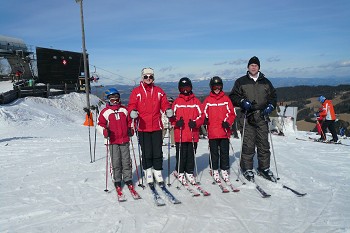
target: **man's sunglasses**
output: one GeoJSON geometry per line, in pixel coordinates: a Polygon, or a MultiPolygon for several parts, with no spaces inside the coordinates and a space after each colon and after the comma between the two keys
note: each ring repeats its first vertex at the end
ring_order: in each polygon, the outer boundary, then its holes
{"type": "Polygon", "coordinates": [[[151,78],[149,79],[154,79],[154,76],[152,75],[144,75],[143,77],[144,79],[151,78]]]}

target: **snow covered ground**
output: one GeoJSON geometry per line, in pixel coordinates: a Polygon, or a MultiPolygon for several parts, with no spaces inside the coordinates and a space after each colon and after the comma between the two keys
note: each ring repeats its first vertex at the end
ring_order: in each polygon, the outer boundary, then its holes
{"type": "Polygon", "coordinates": [[[8,91],[13,90],[13,83],[10,81],[0,81],[0,93],[3,93],[8,91]]]}
{"type": "MultiPolygon", "coordinates": [[[[206,139],[200,139],[197,155],[198,172],[202,186],[210,192],[211,196],[191,197],[185,189],[177,190],[175,182],[169,189],[183,204],[175,205],[168,203],[164,207],[155,207],[149,190],[136,187],[143,199],[134,201],[125,189],[127,201],[119,204],[109,176],[108,188],[111,192],[104,192],[105,184],[106,148],[101,135],[97,135],[96,154],[96,161],[90,164],[89,139],[89,128],[83,125],[85,114],[82,109],[85,105],[85,94],[71,94],[49,98],[28,97],[0,107],[0,232],[46,232],[92,232],[124,232],[128,233],[141,232],[245,232],[249,233],[264,232],[268,233],[293,232],[350,232],[350,146],[326,144],[316,142],[295,140],[299,138],[317,137],[307,132],[294,132],[288,123],[285,137],[272,135],[280,183],[276,184],[257,178],[260,186],[271,194],[270,198],[262,199],[252,184],[243,185],[235,181],[240,150],[240,139],[231,139],[234,150],[231,154],[231,175],[235,185],[239,187],[241,191],[237,193],[221,193],[218,186],[212,185],[208,170],[208,143],[206,139]],[[298,197],[279,185],[285,184],[299,191],[308,193],[303,197],[298,197]]],[[[168,149],[164,146],[164,178],[168,176],[168,149]]],[[[171,171],[175,163],[175,149],[170,150],[171,171]]],[[[138,160],[137,139],[133,137],[137,162],[138,160]]],[[[94,127],[90,127],[90,135],[94,142],[94,127]]],[[[99,101],[92,95],[90,103],[95,104],[99,101]]],[[[350,139],[343,139],[344,144],[350,145],[350,139]]],[[[276,174],[276,169],[272,160],[272,169],[276,174]]],[[[134,181],[138,180],[134,171],[134,181]]]]}

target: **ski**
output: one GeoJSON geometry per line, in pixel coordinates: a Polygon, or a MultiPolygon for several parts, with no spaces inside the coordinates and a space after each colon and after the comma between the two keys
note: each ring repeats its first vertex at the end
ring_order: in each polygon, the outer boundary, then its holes
{"type": "Polygon", "coordinates": [[[222,183],[220,179],[214,181],[216,182],[214,183],[218,184],[219,188],[221,189],[223,193],[229,193],[230,192],[222,183]]]}
{"type": "MultiPolygon", "coordinates": [[[[181,183],[183,187],[185,187],[186,190],[190,193],[192,197],[196,197],[200,196],[200,192],[199,194],[196,190],[192,189],[190,185],[186,182],[185,184],[179,180],[178,179],[176,173],[173,173],[173,174],[178,181],[180,183],[181,183]]],[[[180,189],[179,187],[176,188],[180,189]]]]}
{"type": "Polygon", "coordinates": [[[285,185],[282,185],[282,187],[288,190],[289,190],[295,194],[299,197],[305,196],[307,193],[301,193],[285,185]]]}
{"type": "Polygon", "coordinates": [[[174,197],[174,196],[166,187],[164,183],[163,183],[159,185],[161,189],[164,193],[170,202],[174,204],[181,204],[181,201],[174,197]]]}
{"type": "Polygon", "coordinates": [[[225,181],[224,179],[224,183],[225,182],[227,186],[231,188],[232,192],[238,192],[241,190],[237,188],[232,184],[230,180],[225,181]]]}
{"type": "MultiPolygon", "coordinates": [[[[280,185],[285,189],[286,189],[292,192],[298,196],[299,197],[305,196],[307,193],[301,193],[285,185],[281,184],[280,185]]],[[[277,178],[276,181],[274,181],[267,179],[261,175],[260,176],[268,181],[272,182],[273,183],[278,184],[280,183],[277,183],[277,178]]]]}
{"type": "Polygon", "coordinates": [[[192,184],[192,186],[194,186],[199,192],[203,194],[203,196],[210,196],[211,194],[202,188],[200,185],[196,184],[192,184]]]}
{"type": "Polygon", "coordinates": [[[256,184],[255,188],[260,194],[262,197],[262,198],[266,198],[271,197],[271,195],[267,193],[258,185],[254,182],[255,186],[256,184]]]}
{"type": "Polygon", "coordinates": [[[309,141],[314,142],[318,142],[328,144],[333,144],[337,145],[350,146],[350,145],[341,143],[341,142],[339,143],[331,142],[327,140],[328,141],[321,141],[317,139],[310,137],[308,139],[298,138],[296,138],[296,140],[309,141]]]}
{"type": "Polygon", "coordinates": [[[268,198],[272,196],[269,194],[256,183],[254,177],[251,181],[247,180],[248,181],[254,184],[255,186],[255,188],[259,194],[260,194],[262,198],[268,198]]]}
{"type": "Polygon", "coordinates": [[[159,194],[155,188],[154,184],[149,184],[149,186],[153,195],[153,197],[154,201],[157,206],[163,206],[165,205],[165,201],[161,198],[159,194]]]}
{"type": "Polygon", "coordinates": [[[131,187],[129,186],[128,188],[134,200],[142,199],[141,198],[141,197],[138,193],[134,188],[132,185],[131,187]]]}

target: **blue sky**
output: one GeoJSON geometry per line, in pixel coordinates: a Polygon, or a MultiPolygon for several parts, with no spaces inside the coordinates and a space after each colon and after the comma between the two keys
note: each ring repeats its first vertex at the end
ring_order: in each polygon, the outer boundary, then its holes
{"type": "MultiPolygon", "coordinates": [[[[295,0],[254,0],[246,1],[224,0],[150,0],[146,1],[136,0],[131,1],[109,0],[83,0],[86,41],[86,47],[90,57],[90,65],[95,65],[97,75],[101,77],[101,84],[111,84],[116,83],[133,84],[140,80],[140,72],[143,67],[151,67],[155,69],[156,81],[176,81],[185,76],[194,79],[218,75],[226,79],[236,78],[245,74],[247,62],[251,56],[259,56],[261,63],[261,71],[268,77],[310,77],[349,76],[350,70],[350,0],[319,1],[295,0]]],[[[8,0],[1,3],[0,27],[0,35],[21,38],[35,49],[35,46],[80,52],[82,47],[81,34],[80,9],[75,0],[46,1],[42,0],[8,0]]],[[[94,72],[95,68],[90,66],[90,71],[94,72]]]]}

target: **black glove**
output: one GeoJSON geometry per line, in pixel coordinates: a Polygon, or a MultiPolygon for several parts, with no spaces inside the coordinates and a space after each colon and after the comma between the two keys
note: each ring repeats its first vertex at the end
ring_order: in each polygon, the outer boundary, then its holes
{"type": "Polygon", "coordinates": [[[184,126],[184,121],[181,117],[180,120],[176,121],[176,126],[180,128],[184,126]]]}
{"type": "Polygon", "coordinates": [[[90,115],[90,109],[86,107],[83,108],[83,110],[88,114],[86,115],[90,115]]]}
{"type": "Polygon", "coordinates": [[[127,133],[129,137],[132,137],[134,134],[134,130],[130,127],[129,126],[127,133]]]}
{"type": "Polygon", "coordinates": [[[188,124],[191,129],[196,128],[196,122],[192,120],[190,120],[188,124]]]}
{"type": "Polygon", "coordinates": [[[229,129],[230,127],[229,123],[225,121],[222,122],[222,127],[225,129],[229,129]]]}

